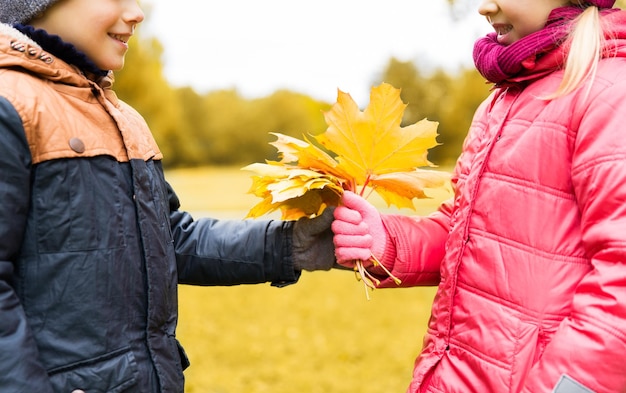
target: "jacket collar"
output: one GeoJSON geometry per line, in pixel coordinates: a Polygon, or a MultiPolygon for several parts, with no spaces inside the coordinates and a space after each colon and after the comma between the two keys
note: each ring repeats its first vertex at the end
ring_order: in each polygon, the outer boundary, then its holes
{"type": "Polygon", "coordinates": [[[65,42],[57,35],[48,34],[44,29],[37,29],[29,25],[15,24],[13,27],[39,44],[43,49],[68,63],[74,65],[87,74],[92,74],[98,76],[106,76],[108,72],[100,69],[82,52],[77,49],[74,45],[65,42]]]}
{"type": "Polygon", "coordinates": [[[71,85],[82,86],[94,82],[103,88],[110,88],[113,83],[113,72],[100,70],[80,52],[73,46],[63,43],[58,37],[52,36],[40,30],[38,34],[34,34],[31,38],[28,34],[32,29],[26,28],[24,32],[14,26],[0,23],[0,68],[16,67],[25,69],[44,78],[71,85]]]}

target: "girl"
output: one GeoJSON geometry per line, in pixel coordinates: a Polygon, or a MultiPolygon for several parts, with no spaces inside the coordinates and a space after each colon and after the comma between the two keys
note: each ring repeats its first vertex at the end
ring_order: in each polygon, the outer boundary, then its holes
{"type": "Polygon", "coordinates": [[[294,222],[194,220],[179,208],[178,199],[163,177],[161,154],[143,119],[131,108],[117,99],[112,90],[112,70],[120,69],[136,26],[145,18],[135,0],[0,0],[0,105],[0,349],[0,392],[183,392],[183,371],[188,362],[176,339],[177,305],[177,284],[222,285],[270,282],[279,286],[296,282],[301,270],[330,269],[334,261],[330,224],[332,213],[317,219],[294,222]]]}
{"type": "MultiPolygon", "coordinates": [[[[360,196],[345,192],[342,206],[335,210],[334,237],[338,262],[351,267],[351,260],[368,260],[372,253],[406,286],[439,285],[422,351],[416,361],[409,392],[493,392],[558,393],[589,392],[607,393],[626,392],[626,149],[626,13],[612,8],[614,0],[482,0],[479,10],[496,31],[476,42],[474,53],[476,67],[494,85],[493,93],[478,109],[453,174],[454,197],[427,218],[382,215],[360,196]]],[[[396,286],[377,267],[369,267],[382,278],[381,287],[396,286]]]]}

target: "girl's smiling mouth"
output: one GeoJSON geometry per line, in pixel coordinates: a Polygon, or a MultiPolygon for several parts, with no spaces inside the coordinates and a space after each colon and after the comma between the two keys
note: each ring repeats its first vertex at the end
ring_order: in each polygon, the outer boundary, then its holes
{"type": "Polygon", "coordinates": [[[503,24],[495,23],[497,24],[492,24],[492,26],[497,34],[497,36],[498,42],[503,43],[503,42],[508,34],[513,30],[513,26],[509,24],[503,24]]]}

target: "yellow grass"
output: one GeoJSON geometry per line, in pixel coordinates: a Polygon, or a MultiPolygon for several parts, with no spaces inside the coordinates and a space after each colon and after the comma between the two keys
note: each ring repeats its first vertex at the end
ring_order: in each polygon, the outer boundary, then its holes
{"type": "MultiPolygon", "coordinates": [[[[228,287],[180,287],[180,313],[178,335],[193,365],[186,372],[186,393],[377,393],[404,392],[410,382],[413,362],[420,349],[434,293],[434,288],[418,288],[378,290],[370,293],[371,301],[366,299],[362,283],[356,281],[354,274],[348,271],[305,272],[297,284],[279,289],[265,284],[228,287]]],[[[182,207],[199,217],[207,215],[220,218],[241,219],[259,199],[246,193],[251,185],[250,174],[236,169],[205,169],[169,171],[166,176],[181,198],[182,207]]],[[[437,198],[419,205],[420,215],[432,211],[438,202],[437,198]]]]}

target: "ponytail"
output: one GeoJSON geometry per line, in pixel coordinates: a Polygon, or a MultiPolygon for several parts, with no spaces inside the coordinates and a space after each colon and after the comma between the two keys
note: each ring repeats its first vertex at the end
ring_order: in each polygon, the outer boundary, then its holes
{"type": "Polygon", "coordinates": [[[560,85],[556,91],[548,96],[547,99],[552,99],[569,94],[584,84],[587,80],[592,81],[595,77],[599,60],[602,56],[604,37],[603,29],[598,8],[594,6],[588,6],[572,23],[573,28],[570,33],[568,41],[569,49],[565,66],[563,78],[560,85]]]}

